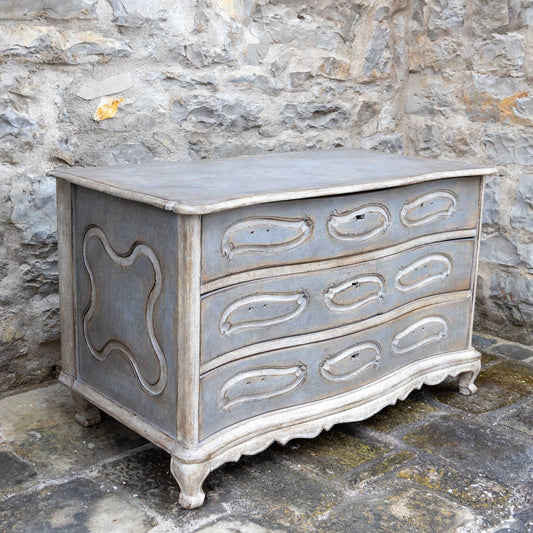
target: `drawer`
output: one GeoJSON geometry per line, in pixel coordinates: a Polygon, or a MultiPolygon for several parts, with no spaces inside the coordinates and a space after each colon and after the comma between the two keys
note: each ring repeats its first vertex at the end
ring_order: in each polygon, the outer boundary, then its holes
{"type": "Polygon", "coordinates": [[[223,354],[264,341],[295,335],[299,335],[346,325],[383,313],[420,298],[455,291],[468,290],[471,285],[471,275],[475,246],[474,239],[454,240],[422,246],[377,260],[326,270],[320,270],[253,281],[214,291],[203,296],[201,303],[201,360],[205,363],[223,354]]]}
{"type": "Polygon", "coordinates": [[[246,358],[221,366],[202,375],[200,381],[200,424],[201,438],[205,438],[231,425],[260,414],[329,397],[347,392],[387,375],[408,364],[434,355],[467,349],[469,344],[470,299],[425,307],[399,317],[387,323],[350,335],[311,344],[279,350],[246,358]]]}
{"type": "Polygon", "coordinates": [[[228,275],[264,267],[330,259],[379,249],[428,235],[457,230],[476,228],[479,198],[480,178],[473,177],[430,182],[366,193],[263,204],[204,216],[202,220],[202,279],[204,283],[228,275]]]}

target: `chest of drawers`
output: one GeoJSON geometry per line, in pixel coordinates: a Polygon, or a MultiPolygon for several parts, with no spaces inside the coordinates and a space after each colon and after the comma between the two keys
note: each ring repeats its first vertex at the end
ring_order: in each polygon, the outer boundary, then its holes
{"type": "Polygon", "coordinates": [[[471,395],[479,368],[479,354],[470,345],[484,175],[495,171],[466,164],[343,149],[229,159],[51,171],[57,180],[60,271],[62,370],[60,381],[71,388],[77,405],[76,421],[87,426],[100,421],[100,408],[171,453],[171,469],[180,487],[180,504],[190,508],[203,504],[202,482],[211,470],[228,461],[260,451],[273,441],[284,443],[294,437],[312,437],[336,423],[363,420],[424,384],[435,384],[450,376],[459,376],[459,392],[471,395]]]}

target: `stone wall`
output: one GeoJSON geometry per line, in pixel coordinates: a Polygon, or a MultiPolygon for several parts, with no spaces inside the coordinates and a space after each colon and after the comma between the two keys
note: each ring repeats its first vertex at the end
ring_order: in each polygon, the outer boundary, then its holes
{"type": "Polygon", "coordinates": [[[533,73],[533,9],[526,0],[397,0],[393,1],[313,0],[0,0],[0,392],[45,380],[57,371],[58,310],[54,182],[44,175],[53,166],[139,163],[156,159],[189,159],[319,148],[349,146],[498,165],[502,174],[488,183],[477,315],[477,327],[525,343],[531,342],[533,313],[532,184],[533,146],[531,80],[533,73]],[[109,108],[118,108],[114,117],[96,122],[92,116],[109,108]]]}

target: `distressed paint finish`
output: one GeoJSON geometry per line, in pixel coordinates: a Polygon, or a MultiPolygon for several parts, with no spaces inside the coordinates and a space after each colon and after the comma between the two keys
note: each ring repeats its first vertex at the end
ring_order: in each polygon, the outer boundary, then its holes
{"type": "Polygon", "coordinates": [[[98,422],[100,408],[171,453],[171,471],[180,485],[179,503],[185,508],[199,507],[204,501],[202,482],[211,470],[246,453],[257,453],[274,441],[284,443],[294,437],[311,437],[336,423],[364,419],[425,383],[435,384],[450,376],[458,376],[462,394],[474,394],[480,355],[470,347],[472,304],[479,236],[481,175],[493,171],[455,163],[436,162],[356,151],[336,150],[244,159],[101,169],[74,169],[58,181],[58,193],[64,367],[60,380],[72,389],[79,423],[88,426],[98,422]],[[262,181],[265,172],[275,177],[262,181]],[[292,178],[301,175],[300,185],[292,178]]]}
{"type": "MultiPolygon", "coordinates": [[[[201,437],[205,438],[235,423],[264,413],[329,397],[355,389],[378,379],[418,360],[442,353],[468,349],[468,319],[471,300],[467,299],[428,306],[406,314],[379,326],[350,335],[302,346],[274,351],[253,356],[224,365],[201,376],[201,437]],[[363,371],[346,380],[334,380],[324,377],[323,364],[332,357],[362,343],[373,343],[381,349],[381,355],[377,364],[369,366],[363,371]],[[397,335],[423,320],[439,320],[446,324],[446,334],[434,340],[432,331],[424,332],[416,338],[418,345],[409,350],[394,351],[397,335]],[[240,380],[240,387],[233,385],[232,409],[225,409],[224,392],[233,381],[240,380]],[[291,380],[282,381],[279,376],[271,375],[275,369],[292,370],[291,380]],[[260,373],[259,380],[253,380],[252,372],[260,373]],[[306,369],[302,372],[298,367],[303,364],[306,369]]],[[[361,362],[355,357],[356,351],[349,356],[354,365],[349,368],[351,372],[366,364],[370,355],[371,361],[375,360],[375,354],[362,354],[361,362]]],[[[261,427],[261,421],[258,417],[257,426],[261,427]]]]}
{"type": "Polygon", "coordinates": [[[437,182],[423,183],[378,192],[283,202],[232,210],[205,216],[202,246],[203,276],[204,282],[241,272],[281,264],[295,264],[332,258],[358,255],[437,233],[476,228],[478,207],[478,177],[464,179],[447,179],[437,182]],[[238,223],[240,244],[229,249],[227,235],[238,223]],[[295,222],[293,231],[280,232],[276,225],[280,217],[295,222]],[[439,194],[447,196],[439,196],[440,201],[431,198],[424,207],[424,197],[439,194]],[[453,210],[448,208],[448,194],[456,199],[453,210]],[[415,225],[406,226],[409,216],[416,218],[415,225]],[[256,227],[259,219],[262,226],[256,227]]]}
{"type": "Polygon", "coordinates": [[[177,239],[168,240],[163,229],[176,236],[177,217],[152,207],[103,195],[80,187],[75,187],[74,213],[77,302],[78,375],[80,380],[94,387],[123,405],[132,409],[171,435],[176,435],[176,359],[177,349],[176,320],[177,239]]]}
{"type": "Polygon", "coordinates": [[[311,266],[309,272],[258,280],[208,293],[202,297],[202,363],[206,363],[225,353],[265,341],[346,326],[392,310],[415,300],[448,292],[469,290],[471,286],[471,275],[476,243],[472,238],[422,246],[377,260],[327,270],[313,271],[311,266]]]}

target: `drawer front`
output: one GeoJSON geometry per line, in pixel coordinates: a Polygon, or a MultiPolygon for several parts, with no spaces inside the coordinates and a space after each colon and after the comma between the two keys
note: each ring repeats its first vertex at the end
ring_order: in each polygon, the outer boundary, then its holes
{"type": "Polygon", "coordinates": [[[473,238],[426,245],[380,259],[338,268],[277,277],[249,282],[212,292],[204,296],[201,303],[202,323],[201,355],[203,363],[236,349],[269,340],[319,331],[350,324],[383,313],[420,298],[452,291],[469,290],[471,283],[471,272],[475,248],[473,238]]]}
{"type": "Polygon", "coordinates": [[[469,322],[471,300],[459,300],[438,305],[428,306],[399,317],[387,323],[354,334],[312,344],[269,352],[229,363],[204,374],[200,381],[201,412],[200,417],[201,438],[205,438],[231,425],[260,414],[325,398],[353,390],[388,374],[408,364],[434,355],[467,349],[469,344],[469,322]]]}
{"type": "Polygon", "coordinates": [[[202,236],[202,278],[204,282],[256,268],[328,259],[379,249],[427,235],[456,230],[476,228],[478,210],[480,178],[473,178],[450,179],[366,193],[265,204],[204,216],[202,236]]]}

